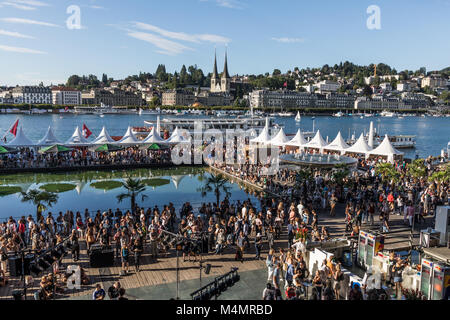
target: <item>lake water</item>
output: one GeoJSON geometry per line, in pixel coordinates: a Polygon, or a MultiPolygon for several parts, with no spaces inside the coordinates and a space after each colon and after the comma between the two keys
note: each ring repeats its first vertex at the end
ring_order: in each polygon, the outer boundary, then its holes
{"type": "MultiPolygon", "coordinates": [[[[204,181],[208,174],[203,168],[178,167],[170,169],[145,169],[109,172],[103,171],[96,171],[61,174],[28,174],[6,175],[0,176],[0,185],[5,186],[19,186],[23,191],[40,188],[49,184],[65,185],[73,190],[60,193],[58,202],[46,212],[50,211],[55,215],[60,211],[64,212],[68,209],[83,213],[86,208],[95,213],[98,210],[104,211],[110,208],[114,210],[119,207],[122,211],[130,209],[130,200],[126,199],[119,204],[115,196],[126,191],[121,187],[110,190],[102,189],[105,185],[94,187],[95,183],[101,182],[108,186],[113,181],[122,181],[129,176],[142,179],[150,179],[157,182],[148,187],[144,193],[147,197],[143,202],[140,195],[137,199],[138,204],[146,208],[158,205],[159,209],[171,201],[177,210],[177,214],[183,203],[189,201],[194,208],[200,207],[202,203],[215,203],[216,199],[213,193],[209,194],[203,198],[198,190],[204,185],[204,181]]],[[[10,195],[0,196],[0,222],[9,216],[18,217],[30,214],[35,214],[36,208],[32,203],[25,203],[21,201],[20,193],[10,195]]],[[[259,200],[253,195],[248,193],[238,185],[230,183],[232,196],[231,201],[243,201],[250,198],[254,205],[259,206],[259,200]]],[[[221,200],[225,197],[222,193],[221,200]]]]}
{"type": "MultiPolygon", "coordinates": [[[[363,132],[368,132],[370,121],[374,121],[374,126],[381,135],[387,134],[396,135],[403,134],[417,136],[417,149],[404,149],[405,157],[414,158],[416,154],[423,157],[440,155],[441,149],[445,148],[450,140],[450,118],[422,117],[410,117],[398,118],[374,117],[362,119],[358,117],[345,117],[339,118],[328,116],[317,116],[313,121],[311,116],[302,116],[302,120],[299,124],[295,122],[294,117],[285,118],[279,117],[276,122],[284,125],[286,134],[295,134],[299,127],[304,131],[312,131],[314,122],[315,130],[320,129],[321,133],[324,138],[328,136],[330,143],[340,130],[345,140],[353,134],[357,137],[363,132]]],[[[0,114],[0,132],[2,136],[11,126],[18,117],[20,119],[19,123],[23,126],[25,134],[31,139],[36,142],[43,137],[47,129],[51,124],[57,138],[64,142],[71,136],[76,126],[81,126],[85,123],[95,136],[100,133],[102,126],[106,126],[110,134],[114,136],[123,136],[128,126],[144,126],[144,120],[156,120],[156,115],[105,115],[101,118],[97,115],[75,115],[71,114],[63,115],[56,114],[34,115],[16,115],[0,114]]],[[[12,134],[7,135],[8,141],[12,140],[12,134]]],[[[177,117],[162,115],[161,118],[166,117],[177,117]]],[[[195,116],[181,116],[185,117],[197,117],[195,116]]]]}

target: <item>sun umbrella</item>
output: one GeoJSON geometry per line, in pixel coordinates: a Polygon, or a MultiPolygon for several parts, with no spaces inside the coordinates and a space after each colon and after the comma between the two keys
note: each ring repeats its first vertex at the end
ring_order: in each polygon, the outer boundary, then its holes
{"type": "Polygon", "coordinates": [[[16,149],[4,146],[0,146],[0,154],[5,154],[18,152],[18,150],[16,150],[16,149]]]}
{"type": "Polygon", "coordinates": [[[68,152],[72,150],[72,149],[65,147],[66,146],[56,144],[56,145],[51,146],[43,148],[39,150],[39,153],[43,154],[48,153],[55,153],[68,152]]]}
{"type": "Polygon", "coordinates": [[[104,144],[100,146],[96,146],[90,149],[91,151],[98,152],[110,152],[119,151],[123,149],[121,146],[109,144],[104,144]]]}

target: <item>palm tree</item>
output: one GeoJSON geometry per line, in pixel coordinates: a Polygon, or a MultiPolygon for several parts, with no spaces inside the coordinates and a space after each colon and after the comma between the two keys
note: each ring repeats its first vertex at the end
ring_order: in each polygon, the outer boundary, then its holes
{"type": "Polygon", "coordinates": [[[335,166],[335,171],[333,172],[332,177],[335,183],[342,186],[344,182],[344,179],[348,176],[350,172],[346,164],[339,164],[335,166]]]}
{"type": "Polygon", "coordinates": [[[22,202],[31,202],[35,205],[37,209],[36,213],[37,221],[40,221],[42,215],[40,214],[49,207],[52,207],[52,205],[57,203],[58,199],[58,195],[57,194],[45,191],[31,190],[27,192],[21,192],[22,202]]]}
{"type": "Polygon", "coordinates": [[[387,180],[391,182],[398,182],[400,178],[400,174],[394,167],[391,163],[380,163],[376,165],[376,172],[377,174],[381,174],[382,178],[386,181],[387,180]]]}
{"type": "MultiPolygon", "coordinates": [[[[127,190],[127,193],[124,193],[117,195],[118,202],[121,203],[124,199],[129,198],[130,198],[131,202],[131,208],[132,212],[134,212],[136,205],[136,197],[140,194],[146,190],[146,185],[139,179],[128,178],[126,181],[122,182],[123,187],[127,190]]],[[[142,195],[142,202],[143,200],[148,197],[146,195],[142,195]]]]}
{"type": "Polygon", "coordinates": [[[206,197],[207,193],[211,192],[215,193],[217,206],[219,206],[221,193],[224,192],[227,198],[231,195],[231,191],[230,193],[231,188],[228,184],[228,180],[225,178],[220,174],[217,175],[209,174],[209,177],[206,178],[205,185],[197,190],[201,193],[202,197],[206,197]]]}
{"type": "Polygon", "coordinates": [[[407,170],[408,175],[413,178],[416,179],[421,179],[427,176],[427,170],[424,161],[424,159],[417,159],[412,162],[412,163],[408,165],[407,170]]]}

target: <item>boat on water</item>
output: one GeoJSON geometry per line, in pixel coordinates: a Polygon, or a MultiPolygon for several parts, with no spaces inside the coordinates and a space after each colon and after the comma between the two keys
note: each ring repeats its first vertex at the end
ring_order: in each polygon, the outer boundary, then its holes
{"type": "MultiPolygon", "coordinates": [[[[172,133],[176,128],[186,130],[193,134],[196,122],[202,122],[203,130],[215,129],[224,132],[228,129],[236,129],[249,130],[253,129],[259,131],[265,127],[266,123],[266,117],[236,117],[234,118],[221,119],[211,118],[165,118],[160,120],[160,124],[161,130],[167,130],[172,133]]],[[[133,128],[134,132],[146,133],[150,132],[151,128],[156,125],[156,120],[145,120],[144,123],[150,127],[137,127],[133,128]]],[[[269,134],[275,134],[283,125],[275,123],[274,118],[268,118],[269,124],[269,134]]]]}
{"type": "Polygon", "coordinates": [[[296,116],[295,119],[296,122],[300,122],[301,120],[300,112],[298,111],[296,116]]]}
{"type": "Polygon", "coordinates": [[[332,115],[335,117],[342,117],[345,115],[340,111],[334,114],[332,115]]]}
{"type": "Polygon", "coordinates": [[[380,113],[382,114],[379,114],[383,117],[394,117],[396,114],[394,112],[386,111],[386,110],[380,113]]]}
{"type": "Polygon", "coordinates": [[[102,103],[101,104],[100,106],[75,106],[74,109],[74,113],[77,114],[94,114],[98,115],[111,114],[136,114],[137,110],[135,109],[129,109],[125,106],[108,106],[102,103]]]}
{"type": "Polygon", "coordinates": [[[291,117],[295,115],[291,112],[281,112],[277,114],[279,115],[277,116],[282,117],[291,117]]]}
{"type": "MultiPolygon", "coordinates": [[[[397,149],[406,149],[415,148],[416,146],[416,136],[414,135],[388,135],[390,141],[393,147],[397,149]]],[[[376,147],[381,144],[385,136],[381,136],[375,133],[374,138],[374,147],[376,147]]],[[[354,144],[356,141],[355,135],[353,134],[351,139],[347,140],[347,143],[350,145],[354,144]]],[[[365,136],[368,142],[369,138],[369,136],[367,133],[365,136]]]]}

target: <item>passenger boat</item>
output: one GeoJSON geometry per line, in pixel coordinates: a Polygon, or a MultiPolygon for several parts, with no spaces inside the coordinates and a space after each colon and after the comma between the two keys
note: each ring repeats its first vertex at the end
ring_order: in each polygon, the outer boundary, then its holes
{"type": "MultiPolygon", "coordinates": [[[[167,130],[172,133],[175,128],[187,130],[191,133],[194,133],[195,123],[201,121],[203,125],[203,130],[216,129],[224,132],[228,129],[236,129],[249,130],[254,129],[258,132],[264,128],[266,123],[266,118],[262,117],[239,117],[222,119],[212,118],[175,118],[166,118],[160,120],[160,124],[161,130],[167,130]]],[[[282,125],[275,123],[273,118],[268,117],[269,125],[269,134],[276,132],[282,127],[282,125]]],[[[144,123],[151,126],[146,130],[147,134],[151,129],[151,127],[156,126],[156,120],[151,121],[145,120],[144,123]]],[[[143,130],[141,127],[139,130],[143,130]]]]}

